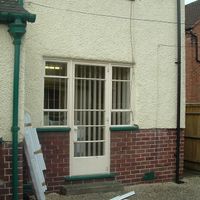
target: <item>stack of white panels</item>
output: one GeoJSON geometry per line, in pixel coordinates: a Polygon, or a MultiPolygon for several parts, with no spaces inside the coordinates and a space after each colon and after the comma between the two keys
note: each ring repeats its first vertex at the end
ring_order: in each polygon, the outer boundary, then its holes
{"type": "Polygon", "coordinates": [[[46,170],[46,167],[43,156],[40,143],[39,142],[37,133],[35,128],[32,128],[31,123],[30,115],[27,113],[25,113],[25,140],[24,147],[25,153],[30,171],[30,173],[35,191],[36,195],[38,200],[45,200],[45,192],[47,189],[47,185],[46,187],[43,171],[46,170]]]}

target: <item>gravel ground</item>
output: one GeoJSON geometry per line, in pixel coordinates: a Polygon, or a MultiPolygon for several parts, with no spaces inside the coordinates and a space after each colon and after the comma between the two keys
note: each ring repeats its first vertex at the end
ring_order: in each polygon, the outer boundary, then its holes
{"type": "MultiPolygon", "coordinates": [[[[132,186],[128,186],[125,188],[125,192],[135,191],[136,195],[133,196],[128,198],[130,200],[200,200],[200,175],[192,176],[183,179],[184,183],[182,184],[169,183],[149,184],[145,184],[132,186]]],[[[46,200],[108,200],[116,196],[121,195],[123,194],[121,193],[116,193],[110,192],[108,193],[97,193],[81,195],[66,196],[62,196],[54,193],[55,194],[48,194],[46,200]]]]}

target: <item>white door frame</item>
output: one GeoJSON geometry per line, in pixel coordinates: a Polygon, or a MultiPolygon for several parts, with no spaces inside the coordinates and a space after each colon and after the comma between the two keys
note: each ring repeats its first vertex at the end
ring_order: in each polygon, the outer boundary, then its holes
{"type": "Polygon", "coordinates": [[[111,116],[110,114],[111,108],[112,98],[107,99],[107,97],[109,97],[112,90],[112,73],[107,73],[108,71],[112,69],[111,65],[108,65],[96,63],[76,62],[71,61],[69,65],[70,65],[68,69],[69,77],[69,95],[70,93],[68,100],[69,116],[69,126],[71,127],[70,138],[70,176],[77,175],[97,174],[102,173],[109,173],[110,171],[110,133],[109,128],[111,120],[111,116]],[[105,123],[105,155],[103,156],[81,157],[74,157],[74,134],[76,130],[74,129],[76,129],[74,125],[74,107],[75,85],[75,66],[76,64],[87,65],[100,66],[104,66],[105,68],[105,120],[104,125],[105,123]]]}

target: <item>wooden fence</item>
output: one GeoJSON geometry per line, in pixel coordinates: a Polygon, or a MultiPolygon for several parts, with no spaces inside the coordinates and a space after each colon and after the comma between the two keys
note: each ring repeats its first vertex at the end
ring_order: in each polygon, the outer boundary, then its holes
{"type": "Polygon", "coordinates": [[[187,104],[186,107],[186,122],[185,141],[185,152],[184,150],[185,157],[184,155],[185,163],[185,167],[188,168],[196,170],[200,170],[200,103],[198,104],[187,104]]]}

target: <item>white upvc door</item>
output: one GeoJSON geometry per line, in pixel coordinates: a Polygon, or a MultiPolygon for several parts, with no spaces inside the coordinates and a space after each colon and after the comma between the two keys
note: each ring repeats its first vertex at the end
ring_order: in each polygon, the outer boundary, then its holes
{"type": "Polygon", "coordinates": [[[70,74],[71,74],[69,86],[70,94],[69,98],[70,112],[70,119],[69,123],[72,128],[70,136],[70,175],[82,175],[104,173],[110,172],[110,138],[109,125],[111,121],[110,110],[111,112],[111,96],[110,92],[112,91],[112,72],[108,73],[111,68],[109,65],[103,65],[83,63],[77,63],[71,63],[72,66],[70,74]]]}

